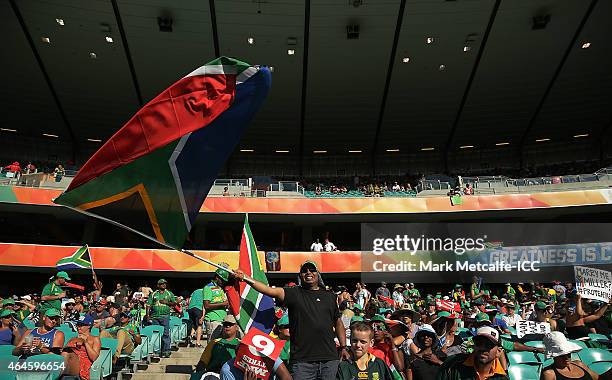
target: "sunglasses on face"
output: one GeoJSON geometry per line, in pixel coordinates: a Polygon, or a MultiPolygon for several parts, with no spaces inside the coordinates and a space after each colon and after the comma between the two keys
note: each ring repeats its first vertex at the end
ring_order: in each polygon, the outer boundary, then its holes
{"type": "Polygon", "coordinates": [[[223,323],[222,326],[223,324],[223,328],[229,328],[235,326],[235,324],[231,323],[223,323]]]}
{"type": "Polygon", "coordinates": [[[495,347],[497,346],[492,342],[486,338],[481,338],[477,339],[473,338],[475,348],[481,348],[485,350],[485,351],[489,351],[495,347]]]}
{"type": "Polygon", "coordinates": [[[315,268],[309,267],[305,267],[300,270],[300,273],[304,274],[308,272],[313,273],[317,273],[317,270],[315,268]]]}

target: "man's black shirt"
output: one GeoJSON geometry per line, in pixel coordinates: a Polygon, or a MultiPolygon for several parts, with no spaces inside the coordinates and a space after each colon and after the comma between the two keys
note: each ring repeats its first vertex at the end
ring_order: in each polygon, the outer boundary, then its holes
{"type": "Polygon", "coordinates": [[[285,294],[284,303],[288,307],[289,315],[290,339],[291,348],[290,357],[290,362],[304,362],[338,360],[338,354],[334,340],[334,329],[336,321],[340,316],[336,301],[336,296],[332,292],[324,290],[308,290],[301,287],[284,287],[285,294]]]}

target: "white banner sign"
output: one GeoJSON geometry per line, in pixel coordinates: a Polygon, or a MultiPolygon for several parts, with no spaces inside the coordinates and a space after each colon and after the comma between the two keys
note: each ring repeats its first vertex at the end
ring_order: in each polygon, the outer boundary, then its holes
{"type": "Polygon", "coordinates": [[[586,267],[579,266],[575,266],[575,276],[577,293],[581,295],[584,298],[602,301],[608,303],[612,297],[612,273],[608,271],[586,267]]]}
{"type": "Polygon", "coordinates": [[[537,322],[533,321],[519,320],[516,325],[517,337],[521,338],[526,335],[533,334],[545,334],[551,332],[550,324],[546,322],[537,322]]]}

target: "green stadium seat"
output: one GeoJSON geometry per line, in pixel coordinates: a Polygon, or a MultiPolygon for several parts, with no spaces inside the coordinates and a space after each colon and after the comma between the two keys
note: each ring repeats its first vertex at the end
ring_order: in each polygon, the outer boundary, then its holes
{"type": "Polygon", "coordinates": [[[601,375],[607,372],[611,369],[612,369],[612,362],[595,362],[597,363],[593,363],[588,367],[590,368],[599,375],[601,375]]]}
{"type": "Polygon", "coordinates": [[[584,349],[578,352],[579,359],[583,362],[588,366],[594,363],[605,362],[612,362],[612,353],[604,349],[588,348],[589,349],[584,349]]]}
{"type": "Polygon", "coordinates": [[[147,326],[141,329],[141,335],[148,336],[149,340],[149,347],[148,351],[150,355],[155,355],[161,353],[161,341],[163,333],[163,326],[151,325],[152,326],[147,326]]]}
{"type": "Polygon", "coordinates": [[[525,364],[541,366],[541,363],[540,361],[533,352],[521,351],[512,351],[507,353],[507,356],[510,364],[525,364]]]}
{"type": "Polygon", "coordinates": [[[510,380],[540,380],[540,369],[538,366],[524,365],[510,365],[508,369],[508,373],[510,380]]]}
{"type": "Polygon", "coordinates": [[[591,340],[601,340],[608,341],[609,339],[606,335],[593,333],[591,333],[588,335],[591,340]]]}
{"type": "Polygon", "coordinates": [[[588,348],[588,347],[584,341],[578,340],[569,340],[569,341],[578,345],[583,348],[588,348]]]}
{"type": "Polygon", "coordinates": [[[15,346],[13,345],[0,345],[0,358],[9,356],[13,356],[12,353],[13,350],[15,346]]]}

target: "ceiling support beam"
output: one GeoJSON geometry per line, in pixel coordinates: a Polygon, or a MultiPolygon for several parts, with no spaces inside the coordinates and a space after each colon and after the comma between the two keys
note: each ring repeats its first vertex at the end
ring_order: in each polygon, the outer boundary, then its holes
{"type": "Polygon", "coordinates": [[[15,0],[9,0],[11,6],[27,40],[33,54],[44,77],[46,83],[51,93],[53,99],[68,132],[72,147],[72,161],[76,163],[79,151],[79,147],[72,127],[69,121],[66,113],[61,103],[58,95],[54,87],[50,77],[46,69],[42,59],[37,50],[33,40],[15,0]]]}
{"type": "Polygon", "coordinates": [[[444,166],[447,173],[449,172],[449,154],[458,125],[460,119],[476,75],[481,60],[491,31],[501,3],[501,0],[496,0],[494,5],[480,46],[465,89],[456,115],[444,150],[444,166]]]}
{"type": "Polygon", "coordinates": [[[215,55],[216,58],[220,57],[220,50],[218,34],[218,30],[216,17],[215,0],[209,0],[210,15],[211,19],[212,30],[213,40],[215,55]]]}
{"type": "Polygon", "coordinates": [[[118,6],[117,0],[111,0],[113,10],[120,35],[125,54],[131,75],[132,80],[133,84],[136,94],[139,105],[141,108],[144,104],[143,99],[138,80],[135,68],[129,47],[125,31],[118,6]]]}
{"type": "Polygon", "coordinates": [[[392,77],[394,65],[396,57],[398,44],[402,26],[406,3],[406,0],[401,0],[399,7],[391,52],[390,54],[387,72],[381,103],[379,111],[374,139],[371,155],[372,169],[372,175],[376,176],[376,160],[379,142],[380,134],[384,117],[384,113],[385,109],[392,77]]]}
{"type": "Polygon", "coordinates": [[[524,152],[527,138],[532,130],[536,120],[555,83],[559,76],[563,67],[568,59],[569,55],[574,48],[579,37],[586,23],[598,1],[599,0],[591,0],[591,3],[588,8],[561,59],[547,87],[534,112],[520,140],[520,165],[521,169],[524,168],[524,152]]]}
{"type": "Polygon", "coordinates": [[[299,149],[299,175],[302,176],[304,172],[304,139],[305,121],[306,103],[307,89],[308,67],[309,30],[311,1],[309,0],[305,0],[304,32],[303,43],[303,59],[302,68],[303,66],[302,79],[300,117],[300,126],[299,149]]]}

